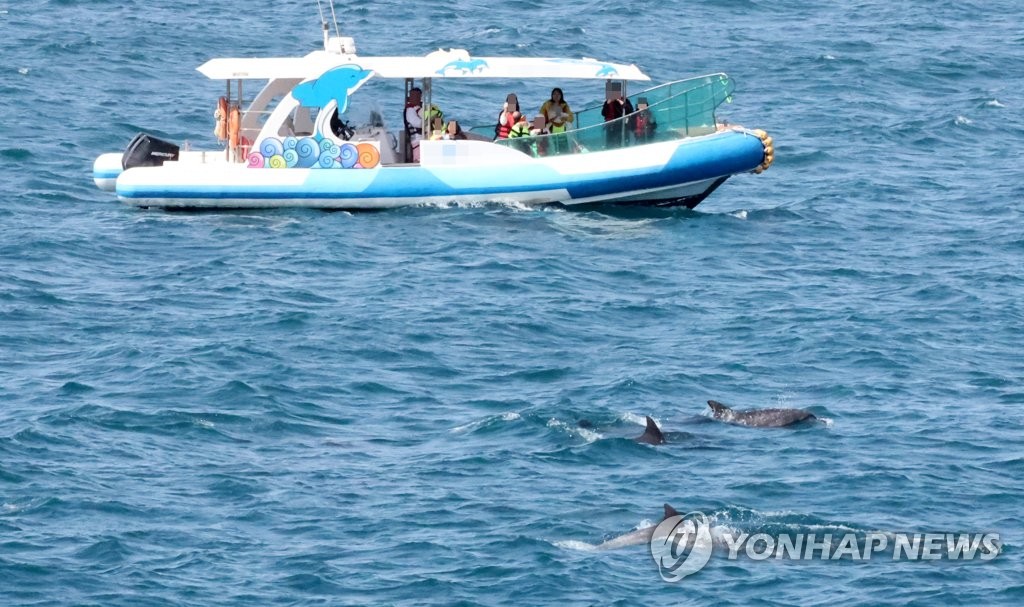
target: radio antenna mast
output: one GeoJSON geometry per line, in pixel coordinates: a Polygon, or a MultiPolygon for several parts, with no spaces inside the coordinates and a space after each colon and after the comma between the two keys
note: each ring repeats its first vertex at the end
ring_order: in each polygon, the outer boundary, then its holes
{"type": "Polygon", "coordinates": [[[332,18],[334,23],[336,35],[340,37],[341,35],[335,11],[334,2],[333,0],[329,0],[332,18]]]}

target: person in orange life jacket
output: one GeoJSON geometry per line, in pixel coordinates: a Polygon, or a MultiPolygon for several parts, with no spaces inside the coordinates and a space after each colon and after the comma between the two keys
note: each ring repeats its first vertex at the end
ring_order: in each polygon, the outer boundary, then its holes
{"type": "Polygon", "coordinates": [[[654,115],[650,112],[646,97],[639,97],[637,105],[637,112],[633,120],[633,130],[637,143],[646,143],[652,136],[657,125],[654,115]]]}
{"type": "MultiPolygon", "coordinates": [[[[549,132],[554,135],[564,133],[574,120],[574,115],[564,98],[562,90],[557,87],[552,89],[550,99],[543,103],[539,112],[545,117],[549,132]]],[[[568,137],[551,137],[556,151],[568,151],[569,147],[568,137]]]]}
{"type": "Polygon", "coordinates": [[[507,97],[499,114],[497,123],[495,129],[495,139],[503,139],[508,138],[511,130],[518,118],[517,114],[520,110],[517,97],[514,93],[510,93],[507,97]]]}
{"type": "Polygon", "coordinates": [[[634,109],[629,99],[624,97],[619,93],[617,98],[608,98],[602,108],[602,115],[606,122],[613,122],[606,127],[606,142],[608,147],[621,147],[623,143],[623,137],[626,127],[622,120],[616,120],[633,113],[634,109]]]}
{"type": "Polygon", "coordinates": [[[443,112],[435,105],[431,104],[424,117],[422,103],[422,92],[420,88],[414,86],[410,91],[405,105],[404,118],[405,126],[412,150],[412,162],[419,162],[419,143],[423,134],[423,122],[424,118],[428,119],[433,116],[443,116],[443,112]]]}

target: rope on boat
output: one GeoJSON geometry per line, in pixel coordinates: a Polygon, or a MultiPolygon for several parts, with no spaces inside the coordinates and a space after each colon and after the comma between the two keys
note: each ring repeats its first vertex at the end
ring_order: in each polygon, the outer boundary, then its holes
{"type": "Polygon", "coordinates": [[[756,129],[751,132],[758,137],[762,142],[764,150],[764,159],[761,165],[754,169],[754,174],[759,174],[770,167],[774,159],[774,150],[772,137],[765,131],[761,129],[756,129]]]}

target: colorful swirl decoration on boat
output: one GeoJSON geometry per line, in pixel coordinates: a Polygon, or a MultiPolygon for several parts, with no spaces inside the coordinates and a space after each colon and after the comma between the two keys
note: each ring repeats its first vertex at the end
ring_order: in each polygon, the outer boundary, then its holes
{"type": "Polygon", "coordinates": [[[252,168],[262,168],[365,169],[378,167],[380,160],[380,153],[372,143],[344,143],[339,145],[328,139],[317,140],[313,137],[287,137],[283,139],[267,138],[260,143],[258,150],[254,150],[247,156],[247,167],[252,168]]]}

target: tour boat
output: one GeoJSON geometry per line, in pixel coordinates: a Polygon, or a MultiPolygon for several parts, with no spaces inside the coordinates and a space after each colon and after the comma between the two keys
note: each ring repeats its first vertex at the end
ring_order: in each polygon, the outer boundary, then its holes
{"type": "Polygon", "coordinates": [[[627,95],[627,85],[651,80],[634,65],[592,59],[476,56],[462,49],[438,50],[422,56],[359,56],[352,38],[331,34],[325,23],[323,49],[295,58],[217,58],[197,68],[207,78],[226,81],[225,94],[215,106],[217,147],[200,151],[140,133],[123,152],[100,154],[92,172],[96,185],[129,205],[180,209],[298,207],[341,209],[376,209],[425,204],[507,202],[534,205],[626,204],[694,207],[732,175],[766,170],[773,160],[772,139],[763,131],[728,124],[716,118],[716,109],[733,95],[734,81],[721,73],[679,80],[627,95]],[[468,130],[466,139],[448,139],[426,127],[416,155],[410,153],[414,137],[402,120],[389,129],[379,105],[386,101],[400,106],[399,91],[421,90],[423,107],[432,107],[446,83],[488,80],[490,90],[502,81],[545,81],[551,86],[586,79],[630,101],[634,112],[606,122],[599,105],[578,111],[566,132],[496,140],[493,128],[468,130]],[[350,107],[363,109],[361,122],[347,123],[350,107]],[[263,85],[251,99],[246,99],[250,80],[263,85]],[[646,130],[636,128],[642,112],[646,130]]]}

